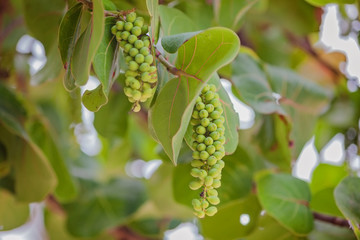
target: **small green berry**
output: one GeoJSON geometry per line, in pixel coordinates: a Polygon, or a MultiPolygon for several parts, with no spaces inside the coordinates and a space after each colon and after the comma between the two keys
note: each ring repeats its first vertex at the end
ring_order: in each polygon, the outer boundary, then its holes
{"type": "Polygon", "coordinates": [[[220,203],[220,199],[216,196],[211,196],[207,197],[207,200],[213,205],[218,205],[220,203]]]}
{"type": "Polygon", "coordinates": [[[198,111],[199,111],[205,108],[205,104],[203,102],[199,102],[195,104],[197,105],[195,106],[198,111]]]}
{"type": "Polygon", "coordinates": [[[140,27],[140,31],[141,30],[141,26],[142,27],[144,23],[144,19],[142,17],[138,17],[134,22],[134,26],[140,27]]]}
{"type": "Polygon", "coordinates": [[[117,28],[115,24],[113,27],[112,25],[111,32],[114,36],[115,35],[117,34],[117,28]]]}
{"type": "Polygon", "coordinates": [[[148,48],[147,47],[143,47],[140,49],[140,53],[144,55],[145,56],[149,55],[150,53],[148,48]]]}
{"type": "Polygon", "coordinates": [[[221,181],[217,179],[216,178],[213,182],[213,185],[211,185],[215,188],[219,188],[221,185],[221,181]]]}
{"type": "Polygon", "coordinates": [[[208,155],[212,155],[216,150],[214,146],[212,145],[210,145],[206,147],[206,151],[210,154],[208,155]]]}
{"type": "Polygon", "coordinates": [[[145,62],[141,64],[139,68],[140,71],[143,72],[147,72],[148,71],[150,67],[148,63],[145,62]]]}
{"type": "Polygon", "coordinates": [[[142,40],[136,40],[134,44],[135,47],[139,49],[140,49],[145,46],[144,45],[144,44],[142,40]]]}
{"type": "Polygon", "coordinates": [[[147,55],[145,58],[145,62],[149,64],[152,64],[153,62],[153,56],[151,55],[147,55]]]}
{"type": "Polygon", "coordinates": [[[201,151],[199,157],[200,155],[200,159],[205,161],[206,160],[208,159],[209,155],[209,153],[205,151],[201,151]]]}
{"type": "Polygon", "coordinates": [[[207,160],[208,165],[212,166],[216,164],[218,161],[218,159],[214,156],[209,156],[209,158],[207,160]]]}
{"type": "Polygon", "coordinates": [[[205,127],[201,126],[198,126],[196,129],[196,133],[201,134],[202,135],[206,133],[206,131],[205,127]]]}
{"type": "Polygon", "coordinates": [[[212,176],[207,176],[204,181],[204,184],[207,186],[211,186],[212,185],[214,180],[212,176]]]}
{"type": "MultiPolygon", "coordinates": [[[[141,54],[137,54],[135,57],[135,61],[139,64],[140,64],[144,62],[144,56],[141,54]]],[[[149,78],[150,78],[150,77],[148,74],[149,78]]]]}
{"type": "Polygon", "coordinates": [[[130,61],[128,67],[130,70],[135,71],[139,68],[138,62],[137,64],[135,61],[130,61]]]}
{"type": "Polygon", "coordinates": [[[203,143],[201,143],[197,145],[197,150],[200,151],[200,152],[205,150],[206,149],[206,145],[203,143]]]}
{"type": "Polygon", "coordinates": [[[208,117],[209,113],[208,115],[208,112],[204,109],[199,112],[199,116],[200,118],[204,118],[208,117]]]}
{"type": "Polygon", "coordinates": [[[205,127],[206,127],[210,124],[210,120],[207,118],[202,118],[201,121],[201,125],[205,127]]]}
{"type": "Polygon", "coordinates": [[[124,24],[126,24],[122,21],[117,21],[116,24],[116,29],[121,31],[122,30],[124,29],[124,24]]]}
{"type": "Polygon", "coordinates": [[[208,216],[214,216],[217,212],[217,208],[214,206],[212,206],[210,207],[205,210],[205,214],[208,216]]]}
{"type": "Polygon", "coordinates": [[[202,134],[198,134],[200,135],[197,135],[196,139],[195,139],[198,143],[202,143],[205,139],[205,136],[202,134]]]}
{"type": "Polygon", "coordinates": [[[218,194],[217,190],[213,189],[211,189],[207,190],[208,197],[209,196],[218,196],[218,194]]]}
{"type": "Polygon", "coordinates": [[[135,35],[136,36],[140,36],[141,34],[141,28],[137,26],[134,26],[131,31],[131,33],[135,35]]]}
{"type": "Polygon", "coordinates": [[[210,137],[206,137],[204,141],[205,144],[208,145],[212,145],[213,143],[213,139],[210,137]]]}
{"type": "Polygon", "coordinates": [[[212,104],[207,104],[205,108],[209,113],[213,112],[215,108],[212,104]]]}
{"type": "Polygon", "coordinates": [[[202,183],[203,185],[202,181],[198,180],[193,180],[195,181],[190,182],[189,187],[190,189],[195,190],[196,190],[202,187],[202,183]]]}
{"type": "Polygon", "coordinates": [[[213,132],[217,130],[217,128],[216,124],[212,123],[211,123],[207,126],[207,130],[210,132],[213,132]]]}
{"type": "Polygon", "coordinates": [[[139,50],[135,48],[131,48],[129,52],[129,54],[131,57],[135,57],[139,52],[139,50]]]}
{"type": "Polygon", "coordinates": [[[141,28],[141,32],[142,34],[146,34],[148,31],[148,26],[147,25],[143,25],[141,28]]]}
{"type": "Polygon", "coordinates": [[[132,12],[126,15],[126,20],[127,22],[131,22],[131,23],[135,21],[136,19],[136,13],[134,12],[132,12]]]}
{"type": "Polygon", "coordinates": [[[124,29],[129,32],[132,30],[133,26],[134,25],[130,22],[126,22],[124,25],[124,29]]]}
{"type": "Polygon", "coordinates": [[[194,167],[200,167],[204,165],[205,163],[202,161],[197,159],[193,159],[191,162],[191,166],[194,167]]]}
{"type": "Polygon", "coordinates": [[[127,41],[131,44],[133,44],[137,39],[137,37],[136,36],[131,34],[128,38],[127,41]]]}

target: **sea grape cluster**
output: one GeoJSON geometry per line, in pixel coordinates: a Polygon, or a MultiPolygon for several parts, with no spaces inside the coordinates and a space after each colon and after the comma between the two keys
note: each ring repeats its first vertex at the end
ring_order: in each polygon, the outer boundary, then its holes
{"type": "Polygon", "coordinates": [[[145,102],[154,95],[157,82],[157,70],[154,64],[154,59],[151,53],[150,43],[150,39],[148,35],[148,26],[144,24],[144,19],[141,17],[137,17],[136,12],[130,12],[124,19],[117,21],[115,25],[111,29],[112,34],[114,34],[122,49],[124,54],[125,60],[127,64],[127,69],[125,73],[125,81],[126,87],[123,89],[130,102],[134,103],[132,109],[135,113],[141,110],[140,102],[145,102]]]}
{"type": "Polygon", "coordinates": [[[221,185],[221,172],[225,164],[222,159],[225,155],[224,142],[225,144],[225,138],[224,134],[225,130],[224,125],[225,119],[223,115],[223,109],[217,92],[216,94],[216,86],[212,84],[207,84],[202,90],[200,95],[197,99],[192,114],[191,125],[193,125],[192,146],[193,151],[191,165],[192,167],[191,174],[196,180],[191,181],[189,185],[190,189],[197,190],[201,189],[201,191],[198,198],[192,200],[192,204],[194,209],[194,214],[200,218],[207,216],[212,216],[217,213],[217,209],[214,205],[218,205],[220,201],[217,190],[221,185]]]}

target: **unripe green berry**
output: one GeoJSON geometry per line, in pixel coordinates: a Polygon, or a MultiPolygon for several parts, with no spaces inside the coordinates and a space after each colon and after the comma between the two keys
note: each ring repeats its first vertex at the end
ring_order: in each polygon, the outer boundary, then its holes
{"type": "Polygon", "coordinates": [[[132,111],[135,112],[139,112],[141,109],[141,107],[139,103],[134,103],[133,108],[132,106],[132,111]]]}
{"type": "Polygon", "coordinates": [[[191,166],[194,167],[200,167],[204,165],[205,163],[202,161],[197,159],[193,159],[191,162],[191,166]]]}
{"type": "Polygon", "coordinates": [[[200,172],[199,176],[198,177],[202,179],[205,179],[206,178],[208,174],[207,173],[203,168],[200,172]]]}
{"type": "Polygon", "coordinates": [[[210,207],[205,210],[205,214],[208,216],[214,216],[217,212],[217,208],[214,206],[212,206],[210,207]]]}
{"type": "Polygon", "coordinates": [[[124,47],[127,43],[127,41],[123,40],[121,41],[120,42],[120,47],[123,48],[124,48],[124,47]]]}
{"type": "Polygon", "coordinates": [[[125,82],[126,86],[130,86],[133,81],[138,81],[133,77],[126,77],[125,82]]]}
{"type": "Polygon", "coordinates": [[[216,150],[220,150],[223,145],[220,141],[214,141],[213,145],[214,145],[216,150]]]}
{"type": "Polygon", "coordinates": [[[207,129],[209,132],[213,132],[217,130],[217,128],[216,124],[212,123],[210,123],[207,128],[207,129]]]}
{"type": "Polygon", "coordinates": [[[208,112],[204,109],[199,112],[199,116],[200,118],[204,118],[208,117],[209,113],[208,115],[208,112]]]}
{"type": "Polygon", "coordinates": [[[200,151],[200,152],[205,150],[206,149],[206,145],[203,143],[201,143],[197,145],[197,150],[200,151]]]}
{"type": "Polygon", "coordinates": [[[126,15],[126,21],[130,22],[134,22],[136,19],[136,13],[134,12],[132,12],[126,15]]]}
{"type": "Polygon", "coordinates": [[[217,126],[219,129],[219,127],[223,127],[223,121],[222,123],[221,119],[217,119],[213,121],[217,126]]]}
{"type": "Polygon", "coordinates": [[[199,111],[205,108],[205,104],[203,102],[199,102],[195,104],[197,105],[195,106],[198,111],[199,111]]]}
{"type": "Polygon", "coordinates": [[[147,55],[145,58],[145,62],[149,64],[152,64],[153,62],[153,56],[151,55],[147,55]]]}
{"type": "Polygon", "coordinates": [[[223,108],[221,107],[216,107],[214,111],[218,111],[221,115],[223,112],[223,108]]]}
{"type": "Polygon", "coordinates": [[[217,129],[217,130],[220,134],[220,136],[224,136],[225,130],[225,128],[224,127],[220,127],[218,128],[217,129]]]}
{"type": "Polygon", "coordinates": [[[201,126],[198,126],[196,129],[196,133],[201,134],[202,135],[206,133],[206,131],[205,127],[201,126]]]}
{"type": "Polygon", "coordinates": [[[221,169],[213,168],[211,169],[210,169],[208,174],[210,174],[208,175],[212,177],[215,178],[221,174],[221,169]]]}
{"type": "Polygon", "coordinates": [[[132,30],[133,26],[134,25],[130,22],[126,22],[124,25],[124,29],[129,32],[132,30]]]}
{"type": "Polygon", "coordinates": [[[214,97],[214,93],[210,91],[208,91],[205,95],[205,100],[206,102],[210,102],[214,97]]]}
{"type": "Polygon", "coordinates": [[[142,40],[136,40],[134,44],[135,47],[139,49],[140,49],[145,46],[144,45],[144,44],[142,40]]]}
{"type": "Polygon", "coordinates": [[[134,26],[140,27],[140,31],[141,30],[141,26],[142,27],[144,23],[144,19],[141,17],[137,17],[135,21],[134,22],[134,26]]]}
{"type": "Polygon", "coordinates": [[[137,90],[134,90],[133,93],[132,97],[137,101],[140,100],[141,96],[141,92],[137,90]]]}
{"type": "Polygon", "coordinates": [[[149,64],[145,62],[141,64],[139,68],[140,71],[143,72],[147,72],[150,68],[149,64]]]}
{"type": "Polygon", "coordinates": [[[208,145],[210,146],[207,146],[206,151],[210,154],[208,155],[212,155],[216,150],[214,146],[212,145],[208,145]]]}
{"type": "Polygon", "coordinates": [[[131,34],[127,31],[123,31],[122,33],[121,31],[121,39],[123,40],[127,40],[130,35],[131,34]]]}
{"type": "Polygon", "coordinates": [[[224,138],[226,137],[222,136],[219,138],[219,141],[223,144],[225,144],[226,139],[224,138]]]}
{"type": "Polygon", "coordinates": [[[210,120],[207,118],[202,118],[201,121],[201,125],[205,127],[206,127],[210,124],[210,120]]]}
{"type": "Polygon", "coordinates": [[[202,218],[206,217],[205,216],[205,212],[203,211],[197,211],[194,213],[197,217],[202,218]]]}
{"type": "Polygon", "coordinates": [[[135,35],[136,36],[140,36],[141,34],[141,28],[137,26],[134,26],[131,31],[131,33],[135,35]]]}
{"type": "Polygon", "coordinates": [[[205,186],[212,186],[213,182],[213,180],[214,180],[212,176],[207,176],[204,181],[205,186]]]}
{"type": "Polygon", "coordinates": [[[192,116],[192,118],[197,119],[199,118],[199,112],[197,111],[193,111],[192,116]]]}
{"type": "Polygon", "coordinates": [[[125,95],[128,97],[132,96],[132,89],[129,87],[125,87],[124,90],[125,95]]]}
{"type": "Polygon", "coordinates": [[[132,44],[126,44],[124,47],[124,52],[128,53],[130,50],[131,48],[132,50],[133,46],[132,44]]]}
{"type": "Polygon", "coordinates": [[[219,100],[217,99],[213,99],[213,101],[212,99],[210,103],[215,107],[215,108],[221,106],[221,104],[219,100]]]}
{"type": "Polygon", "coordinates": [[[113,27],[112,25],[111,32],[114,36],[115,35],[117,34],[117,28],[115,24],[113,27]]]}
{"type": "Polygon", "coordinates": [[[127,77],[131,77],[129,76],[134,77],[138,76],[138,73],[136,71],[128,70],[125,72],[125,76],[127,77]]]}
{"type": "Polygon", "coordinates": [[[144,44],[144,47],[149,47],[150,45],[150,40],[143,40],[144,44]]]}
{"type": "Polygon", "coordinates": [[[191,171],[191,176],[195,177],[199,177],[200,175],[201,170],[197,168],[192,168],[191,171]]]}
{"type": "Polygon", "coordinates": [[[195,211],[196,210],[197,211],[201,211],[202,209],[202,208],[200,200],[197,199],[193,199],[192,201],[192,205],[195,211]]]}
{"type": "Polygon", "coordinates": [[[132,44],[137,40],[137,36],[133,35],[130,35],[127,40],[130,44],[132,44]]]}
{"type": "MultiPolygon", "coordinates": [[[[144,62],[144,56],[141,54],[137,54],[135,57],[135,61],[139,64],[140,64],[144,62]]],[[[148,76],[149,78],[151,77],[149,76],[148,76]]]]}
{"type": "Polygon", "coordinates": [[[192,158],[195,159],[200,159],[200,152],[196,151],[195,150],[192,154],[192,158]]]}
{"type": "Polygon", "coordinates": [[[205,209],[209,207],[209,202],[207,200],[203,199],[201,201],[201,206],[204,210],[205,209]]]}
{"type": "Polygon", "coordinates": [[[224,168],[225,166],[225,162],[223,160],[219,160],[217,164],[219,164],[221,168],[224,168]]]}
{"type": "Polygon", "coordinates": [[[219,119],[223,122],[221,123],[225,123],[225,117],[224,116],[220,116],[220,118],[219,119]]]}
{"type": "MultiPolygon", "coordinates": [[[[145,82],[148,82],[149,81],[151,77],[148,72],[143,72],[141,75],[141,80],[145,82]]],[[[136,59],[139,54],[135,57],[135,61],[136,59]]],[[[142,54],[141,56],[143,56],[142,54]]],[[[139,58],[141,58],[140,56],[139,58]]]]}
{"type": "Polygon", "coordinates": [[[217,90],[216,86],[213,84],[209,84],[209,88],[211,88],[209,90],[213,92],[216,92],[217,90]]]}
{"type": "Polygon", "coordinates": [[[205,151],[201,151],[199,157],[200,155],[200,159],[205,161],[206,160],[208,159],[209,155],[209,153],[205,151]]]}
{"type": "Polygon", "coordinates": [[[220,118],[221,113],[215,110],[210,114],[210,116],[212,119],[216,119],[220,118]]]}
{"type": "Polygon", "coordinates": [[[125,58],[125,62],[128,63],[134,59],[130,56],[126,56],[125,58]]]}
{"type": "Polygon", "coordinates": [[[133,80],[135,81],[130,82],[130,85],[132,89],[136,89],[136,90],[140,88],[141,85],[139,81],[137,80],[133,80]]]}
{"type": "Polygon", "coordinates": [[[204,86],[201,92],[204,94],[210,90],[210,86],[208,84],[204,86]]]}
{"type": "Polygon", "coordinates": [[[193,117],[190,121],[191,125],[195,125],[194,126],[199,124],[200,122],[200,120],[198,119],[193,119],[193,117]]]}
{"type": "Polygon", "coordinates": [[[216,131],[210,133],[210,137],[214,140],[218,140],[220,138],[220,134],[216,131]]]}
{"type": "Polygon", "coordinates": [[[211,166],[216,164],[218,160],[215,156],[209,156],[209,158],[207,160],[208,165],[210,165],[211,166]]]}
{"type": "Polygon", "coordinates": [[[196,103],[201,102],[202,102],[202,100],[200,96],[198,96],[196,100],[196,103]]]}
{"type": "Polygon", "coordinates": [[[204,141],[205,144],[208,145],[208,146],[213,144],[213,139],[210,137],[206,137],[204,141]]]}
{"type": "Polygon", "coordinates": [[[147,47],[143,47],[140,49],[140,53],[144,55],[145,56],[149,55],[150,53],[148,48],[147,47]]]}
{"type": "Polygon", "coordinates": [[[207,200],[213,205],[218,205],[220,203],[220,199],[216,196],[211,196],[207,197],[207,200]]]}
{"type": "Polygon", "coordinates": [[[209,196],[218,196],[218,194],[217,190],[213,189],[211,189],[207,190],[208,197],[209,196]]]}
{"type": "Polygon", "coordinates": [[[212,104],[207,104],[205,107],[205,108],[208,112],[209,113],[213,112],[215,108],[212,104]]]}
{"type": "Polygon", "coordinates": [[[130,70],[135,71],[139,68],[139,65],[134,61],[130,61],[128,67],[130,70]]]}
{"type": "Polygon", "coordinates": [[[199,134],[198,136],[197,134],[196,140],[198,143],[202,143],[205,139],[205,136],[203,134],[199,134]]]}
{"type": "Polygon", "coordinates": [[[116,29],[121,31],[122,29],[123,31],[124,27],[125,22],[121,21],[117,21],[116,24],[116,29]]]}
{"type": "Polygon", "coordinates": [[[138,53],[139,52],[138,49],[134,48],[132,48],[129,50],[129,54],[131,57],[135,57],[138,53]]]}
{"type": "Polygon", "coordinates": [[[218,159],[219,160],[221,160],[223,155],[220,151],[215,151],[212,155],[218,159]]]}
{"type": "Polygon", "coordinates": [[[141,32],[142,34],[146,34],[148,31],[148,26],[147,25],[143,25],[141,28],[141,32]]]}
{"type": "Polygon", "coordinates": [[[211,185],[215,188],[219,188],[221,185],[221,181],[219,179],[215,179],[213,182],[213,185],[211,185]]]}
{"type": "Polygon", "coordinates": [[[202,187],[203,182],[198,179],[199,180],[195,180],[191,182],[190,181],[189,187],[190,189],[195,190],[196,190],[202,187]]]}

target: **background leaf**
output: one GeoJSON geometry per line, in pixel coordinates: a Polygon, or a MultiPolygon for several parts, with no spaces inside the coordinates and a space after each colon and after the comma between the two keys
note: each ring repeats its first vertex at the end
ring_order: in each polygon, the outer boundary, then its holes
{"type": "Polygon", "coordinates": [[[341,181],[339,185],[335,189],[334,194],[336,203],[338,207],[345,217],[350,221],[356,236],[360,240],[360,230],[359,226],[360,220],[360,209],[359,205],[360,201],[360,195],[358,190],[360,187],[360,178],[356,177],[348,176],[341,181]]]}
{"type": "Polygon", "coordinates": [[[267,174],[257,179],[257,186],[259,201],[268,214],[273,217],[289,230],[294,233],[304,235],[309,233],[313,228],[313,217],[312,213],[308,207],[311,195],[307,183],[303,182],[303,181],[286,174],[267,174]]]}
{"type": "Polygon", "coordinates": [[[67,11],[62,20],[59,29],[59,48],[62,60],[65,70],[64,85],[67,90],[71,90],[76,88],[75,81],[71,73],[71,63],[73,51],[77,40],[80,34],[80,23],[83,8],[83,4],[79,3],[75,5],[67,11]]]}
{"type": "Polygon", "coordinates": [[[187,77],[175,78],[169,81],[160,92],[154,105],[150,111],[150,121],[155,132],[156,137],[162,145],[164,149],[175,165],[182,141],[189,123],[195,99],[198,95],[203,85],[216,70],[233,59],[239,48],[239,38],[231,31],[224,28],[212,28],[201,33],[188,40],[179,50],[176,62],[176,67],[189,74],[193,74],[193,77],[187,77]]]}
{"type": "Polygon", "coordinates": [[[158,40],[159,30],[159,9],[158,0],[146,0],[146,5],[151,19],[151,23],[150,28],[151,26],[150,32],[151,43],[156,44],[158,40]]]}
{"type": "Polygon", "coordinates": [[[19,202],[15,199],[13,195],[8,192],[4,190],[0,190],[0,223],[1,229],[2,231],[12,229],[18,227],[23,224],[25,223],[28,218],[29,214],[29,208],[28,204],[19,202]]]}
{"type": "Polygon", "coordinates": [[[104,31],[104,23],[105,21],[103,4],[101,0],[93,0],[93,13],[86,29],[77,41],[74,50],[73,57],[71,63],[71,67],[72,73],[75,79],[75,84],[78,86],[84,85],[88,81],[91,63],[93,59],[103,37],[104,31]]]}

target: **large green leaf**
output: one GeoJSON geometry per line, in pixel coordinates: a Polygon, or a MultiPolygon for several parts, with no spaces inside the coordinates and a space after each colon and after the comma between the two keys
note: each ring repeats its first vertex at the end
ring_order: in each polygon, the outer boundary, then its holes
{"type": "Polygon", "coordinates": [[[115,18],[111,17],[105,18],[104,34],[98,49],[95,55],[93,65],[95,72],[103,87],[105,94],[108,95],[114,79],[118,61],[117,56],[118,56],[119,46],[117,43],[115,36],[111,32],[111,28],[115,22],[115,18]]]}
{"type": "Polygon", "coordinates": [[[47,119],[39,117],[39,119],[36,119],[29,127],[29,134],[37,145],[39,146],[46,156],[50,163],[55,173],[58,180],[58,184],[55,190],[55,195],[58,200],[63,202],[71,200],[76,196],[77,190],[74,182],[66,165],[64,157],[59,148],[59,136],[57,136],[49,121],[47,119]]]}
{"type": "Polygon", "coordinates": [[[265,214],[260,217],[259,221],[258,228],[254,231],[247,237],[246,236],[246,240],[261,240],[265,239],[278,240],[306,240],[306,238],[297,236],[288,231],[287,229],[282,226],[275,220],[269,216],[265,214]]]}
{"type": "Polygon", "coordinates": [[[111,32],[111,28],[115,22],[115,18],[111,17],[105,18],[104,34],[98,49],[96,53],[94,58],[93,65],[95,72],[97,76],[100,81],[100,85],[93,90],[86,90],[84,94],[82,99],[84,106],[88,108],[88,110],[93,111],[97,111],[104,105],[108,102],[108,95],[115,78],[118,67],[118,58],[119,46],[114,35],[111,32]]]}
{"type": "Polygon", "coordinates": [[[78,86],[84,85],[88,81],[91,63],[93,59],[103,37],[104,31],[104,23],[105,21],[103,4],[101,0],[93,0],[93,13],[86,29],[77,41],[75,45],[72,59],[71,64],[71,69],[73,76],[75,79],[75,84],[78,86]]]}
{"type": "Polygon", "coordinates": [[[190,39],[181,46],[178,51],[178,57],[176,61],[176,67],[187,73],[187,76],[183,76],[172,79],[166,84],[160,92],[155,103],[150,111],[150,122],[157,138],[172,161],[176,164],[182,141],[188,126],[191,116],[196,97],[198,96],[204,84],[216,70],[230,62],[235,56],[239,48],[239,40],[236,34],[230,30],[223,28],[211,28],[197,35],[190,39]]]}
{"type": "Polygon", "coordinates": [[[291,148],[288,147],[291,146],[291,142],[289,138],[289,134],[291,126],[287,119],[281,115],[274,114],[272,115],[264,115],[262,121],[263,121],[260,129],[256,137],[259,147],[259,151],[265,156],[267,160],[275,164],[283,170],[289,172],[291,168],[291,159],[292,161],[291,152],[291,148]]]}
{"type": "Polygon", "coordinates": [[[336,166],[322,163],[317,166],[312,175],[312,178],[310,186],[312,194],[311,208],[317,211],[333,215],[342,217],[343,216],[337,207],[335,201],[334,197],[333,192],[335,188],[346,175],[348,174],[346,166],[336,166]]]}
{"type": "Polygon", "coordinates": [[[135,180],[122,178],[124,179],[114,179],[107,183],[101,184],[91,181],[81,181],[81,192],[79,198],[74,202],[64,206],[68,215],[67,224],[67,228],[74,236],[88,237],[96,235],[107,229],[117,226],[125,222],[129,216],[135,212],[144,202],[146,198],[144,185],[140,182],[135,180]]]}
{"type": "Polygon", "coordinates": [[[216,21],[219,25],[233,29],[235,31],[239,30],[240,27],[244,16],[253,5],[259,1],[257,0],[244,1],[230,0],[215,0],[213,10],[214,8],[214,13],[216,21]]]}
{"type": "Polygon", "coordinates": [[[75,81],[71,73],[71,63],[73,51],[77,40],[80,34],[80,27],[82,11],[84,7],[82,3],[78,3],[67,11],[62,20],[59,29],[59,41],[58,39],[60,53],[65,70],[64,83],[65,88],[69,91],[76,88],[75,81]]]}
{"type": "Polygon", "coordinates": [[[48,161],[42,151],[29,139],[27,135],[20,135],[23,133],[12,133],[13,129],[9,129],[0,122],[0,142],[3,142],[7,149],[8,159],[10,159],[15,175],[14,174],[15,184],[15,194],[17,200],[25,202],[33,202],[42,201],[46,195],[53,191],[57,184],[56,176],[48,161]]]}
{"type": "Polygon", "coordinates": [[[234,93],[258,112],[265,114],[277,113],[281,115],[287,115],[292,121],[294,126],[290,134],[290,139],[294,141],[293,151],[295,159],[301,151],[304,145],[312,135],[317,118],[327,107],[331,98],[331,94],[324,88],[306,79],[287,69],[272,66],[258,61],[246,54],[239,54],[232,65],[233,71],[232,79],[235,86],[234,93]]]}
{"type": "Polygon", "coordinates": [[[287,174],[266,174],[260,176],[257,180],[257,184],[258,196],[261,204],[268,214],[276,219],[280,223],[289,230],[294,233],[304,235],[309,233],[313,228],[313,216],[308,206],[310,201],[311,195],[310,190],[307,183],[292,176],[287,174]]]}
{"type": "Polygon", "coordinates": [[[188,32],[193,32],[201,29],[196,27],[195,23],[185,14],[181,11],[175,8],[171,8],[164,5],[160,5],[159,8],[159,12],[161,24],[161,28],[163,31],[164,36],[168,36],[175,35],[188,32]]]}
{"type": "Polygon", "coordinates": [[[308,239],[311,240],[340,240],[338,239],[345,240],[356,240],[356,238],[351,230],[347,228],[339,226],[329,223],[317,221],[315,221],[314,230],[308,235],[308,239]]]}
{"type": "Polygon", "coordinates": [[[210,239],[217,239],[228,240],[237,239],[249,235],[257,225],[259,215],[261,211],[261,207],[255,195],[250,195],[249,197],[243,200],[239,200],[230,202],[229,203],[218,208],[218,213],[214,216],[210,217],[206,217],[200,221],[201,228],[203,236],[210,239]]]}
{"type": "Polygon", "coordinates": [[[359,193],[360,185],[360,178],[351,176],[348,176],[341,181],[339,185],[335,189],[334,194],[336,203],[339,209],[350,222],[352,226],[354,232],[358,239],[360,239],[360,230],[359,226],[360,222],[360,191],[359,193]]]}
{"type": "Polygon", "coordinates": [[[0,189],[0,226],[2,231],[12,229],[18,227],[23,224],[25,223],[28,218],[29,214],[29,208],[28,204],[19,202],[15,199],[13,195],[6,191],[0,189]]]}
{"type": "Polygon", "coordinates": [[[45,0],[23,0],[23,8],[25,20],[26,25],[31,35],[35,38],[42,42],[44,46],[46,51],[56,42],[58,28],[65,6],[65,2],[62,0],[53,0],[50,5],[49,2],[45,0]]]}
{"type": "Polygon", "coordinates": [[[150,28],[151,26],[150,32],[151,43],[156,44],[158,40],[159,34],[159,7],[158,0],[146,0],[146,5],[151,19],[151,23],[150,28]]]}

